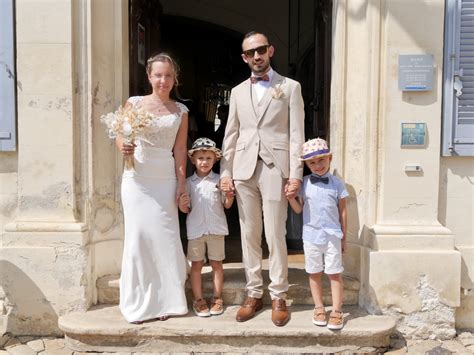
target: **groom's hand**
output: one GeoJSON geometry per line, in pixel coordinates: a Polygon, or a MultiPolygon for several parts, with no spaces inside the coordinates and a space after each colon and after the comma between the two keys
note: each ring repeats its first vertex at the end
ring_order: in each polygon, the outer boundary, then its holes
{"type": "Polygon", "coordinates": [[[289,178],[285,186],[285,193],[286,197],[290,199],[295,198],[298,194],[300,187],[301,181],[298,179],[293,179],[289,178]]]}
{"type": "Polygon", "coordinates": [[[232,180],[230,177],[222,177],[220,180],[220,188],[226,195],[230,193],[234,193],[235,188],[232,180]]]}

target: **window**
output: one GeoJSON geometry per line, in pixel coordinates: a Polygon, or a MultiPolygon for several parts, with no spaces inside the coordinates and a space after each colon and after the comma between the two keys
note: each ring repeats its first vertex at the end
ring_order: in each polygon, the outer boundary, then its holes
{"type": "Polygon", "coordinates": [[[444,82],[443,105],[443,127],[442,156],[474,156],[474,0],[446,0],[445,37],[444,60],[444,82]]]}
{"type": "Polygon", "coordinates": [[[2,0],[1,4],[0,19],[0,151],[16,151],[16,81],[15,58],[14,35],[14,0],[2,0]]]}

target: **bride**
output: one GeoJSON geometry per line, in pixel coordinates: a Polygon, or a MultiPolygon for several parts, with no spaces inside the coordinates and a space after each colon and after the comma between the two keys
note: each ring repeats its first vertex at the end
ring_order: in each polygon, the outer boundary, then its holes
{"type": "Polygon", "coordinates": [[[133,145],[126,145],[120,136],[116,136],[116,146],[126,156],[133,155],[135,170],[124,170],[121,191],[125,227],[124,248],[120,281],[120,311],[128,322],[140,324],[147,320],[165,320],[171,315],[182,315],[188,312],[184,286],[186,278],[186,263],[180,238],[177,204],[177,199],[183,194],[187,194],[185,180],[188,116],[186,106],[170,98],[170,93],[178,83],[178,66],[169,55],[162,53],[150,58],[147,63],[147,75],[152,88],[152,93],[146,96],[129,97],[126,104],[140,107],[154,115],[153,123],[144,129],[133,145]]]}

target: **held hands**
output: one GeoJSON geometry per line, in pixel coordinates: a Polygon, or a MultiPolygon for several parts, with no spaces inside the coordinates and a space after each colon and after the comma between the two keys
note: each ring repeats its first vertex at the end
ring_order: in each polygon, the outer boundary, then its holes
{"type": "Polygon", "coordinates": [[[190,210],[190,199],[187,193],[182,193],[179,197],[178,206],[180,211],[184,213],[188,213],[190,210]]]}
{"type": "Polygon", "coordinates": [[[301,182],[297,179],[289,179],[286,184],[284,188],[285,195],[287,198],[288,199],[294,199],[298,194],[301,182]]]}
{"type": "Polygon", "coordinates": [[[228,177],[224,177],[220,179],[220,190],[225,193],[226,197],[230,197],[235,195],[235,190],[233,182],[231,178],[228,177]]]}
{"type": "Polygon", "coordinates": [[[185,183],[178,183],[178,186],[176,192],[176,201],[181,211],[180,205],[180,201],[183,195],[185,195],[188,199],[188,204],[189,202],[189,197],[187,192],[185,183]]]}

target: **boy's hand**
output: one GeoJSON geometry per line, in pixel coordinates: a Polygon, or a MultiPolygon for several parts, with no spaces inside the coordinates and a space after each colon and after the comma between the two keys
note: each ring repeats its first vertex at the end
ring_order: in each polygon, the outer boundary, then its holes
{"type": "Polygon", "coordinates": [[[186,213],[190,211],[189,204],[190,206],[190,200],[188,195],[186,194],[188,193],[184,193],[179,196],[179,201],[178,206],[181,212],[186,213]]]}
{"type": "Polygon", "coordinates": [[[225,192],[225,197],[228,198],[234,198],[235,196],[235,191],[228,191],[230,192],[225,192]]]}
{"type": "Polygon", "coordinates": [[[293,198],[297,196],[300,186],[300,180],[296,179],[289,179],[286,184],[285,187],[285,194],[287,198],[293,198]]]}
{"type": "Polygon", "coordinates": [[[341,249],[342,253],[345,253],[347,247],[346,238],[344,237],[341,241],[341,249]]]}
{"type": "Polygon", "coordinates": [[[235,190],[233,182],[231,178],[227,177],[223,177],[220,181],[220,187],[219,185],[220,190],[227,194],[227,193],[232,192],[232,194],[235,190]]]}
{"type": "Polygon", "coordinates": [[[293,193],[289,193],[285,187],[285,195],[287,199],[287,201],[288,199],[289,201],[297,198],[294,195],[293,197],[293,193]]]}

